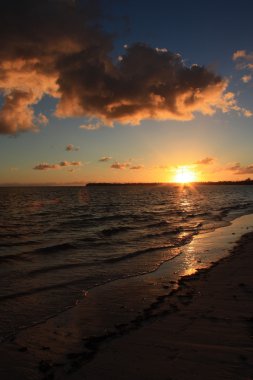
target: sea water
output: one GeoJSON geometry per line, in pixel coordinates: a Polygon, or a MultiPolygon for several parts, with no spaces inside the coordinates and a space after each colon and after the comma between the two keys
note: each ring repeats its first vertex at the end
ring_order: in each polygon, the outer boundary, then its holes
{"type": "MultiPolygon", "coordinates": [[[[76,301],[88,290],[114,280],[154,273],[165,266],[173,268],[173,276],[191,273],[186,261],[175,260],[184,251],[190,261],[193,257],[191,249],[195,241],[201,246],[201,236],[210,231],[220,231],[234,219],[242,215],[253,213],[253,187],[249,185],[204,185],[190,186],[156,185],[116,185],[77,187],[34,187],[0,188],[0,331],[2,337],[45,319],[75,305],[76,301]]],[[[198,254],[196,262],[204,262],[208,250],[208,262],[216,261],[225,254],[220,250],[205,249],[198,254]]]]}

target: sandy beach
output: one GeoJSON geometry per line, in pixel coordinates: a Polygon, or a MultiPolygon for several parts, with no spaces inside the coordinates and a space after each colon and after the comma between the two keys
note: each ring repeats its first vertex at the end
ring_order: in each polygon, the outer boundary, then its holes
{"type": "MultiPolygon", "coordinates": [[[[160,379],[164,380],[199,379],[253,379],[253,284],[252,269],[253,233],[243,236],[231,254],[208,269],[201,270],[195,275],[182,277],[178,289],[168,291],[168,287],[164,282],[153,288],[152,298],[144,297],[146,291],[145,286],[138,290],[138,300],[143,292],[142,304],[133,309],[130,300],[134,297],[138,285],[135,280],[126,287],[126,279],[121,283],[113,282],[105,286],[94,289],[91,294],[84,294],[84,301],[75,307],[47,321],[20,332],[1,344],[1,379],[95,379],[160,379]],[[120,303],[111,307],[109,303],[110,295],[117,292],[117,299],[124,299],[125,303],[120,303]],[[122,320],[122,307],[127,311],[122,320]],[[150,300],[155,297],[155,301],[150,306],[150,300]]],[[[145,285],[150,288],[148,281],[145,285]]]]}

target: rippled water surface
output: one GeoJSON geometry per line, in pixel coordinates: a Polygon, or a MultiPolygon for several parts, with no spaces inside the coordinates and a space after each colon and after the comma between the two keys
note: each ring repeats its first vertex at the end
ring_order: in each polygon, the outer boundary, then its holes
{"type": "Polygon", "coordinates": [[[194,235],[226,225],[233,218],[253,211],[253,186],[244,186],[200,185],[195,187],[157,186],[125,186],[120,186],[0,188],[0,282],[1,286],[0,301],[1,308],[0,323],[0,335],[5,334],[48,317],[72,305],[82,292],[96,285],[116,279],[154,271],[164,262],[170,260],[180,252],[180,248],[191,241],[194,235]]]}

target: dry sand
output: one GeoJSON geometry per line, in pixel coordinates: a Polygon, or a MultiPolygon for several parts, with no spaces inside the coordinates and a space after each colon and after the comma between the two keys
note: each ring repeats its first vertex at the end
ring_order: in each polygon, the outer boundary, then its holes
{"type": "Polygon", "coordinates": [[[196,379],[206,380],[210,379],[253,380],[253,233],[243,237],[231,255],[208,270],[204,270],[193,276],[182,279],[178,290],[169,295],[162,294],[152,306],[130,322],[114,325],[118,318],[109,310],[104,311],[97,301],[103,297],[103,287],[95,291],[85,305],[87,309],[96,307],[102,318],[96,322],[96,331],[101,326],[101,334],[85,339],[88,330],[90,336],[95,322],[79,316],[85,312],[82,305],[44,323],[21,332],[9,342],[2,343],[0,347],[1,367],[0,380],[17,379],[21,380],[36,379],[105,380],[110,379],[123,380],[173,380],[196,379]],[[113,330],[103,331],[103,314],[112,321],[113,330]]]}

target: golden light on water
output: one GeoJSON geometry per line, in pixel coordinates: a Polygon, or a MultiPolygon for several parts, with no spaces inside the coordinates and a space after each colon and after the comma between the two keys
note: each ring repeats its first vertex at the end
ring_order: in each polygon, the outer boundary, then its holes
{"type": "Polygon", "coordinates": [[[190,168],[191,167],[185,166],[181,166],[177,168],[176,171],[174,178],[174,182],[183,184],[190,183],[196,181],[197,176],[195,171],[190,168]]]}

